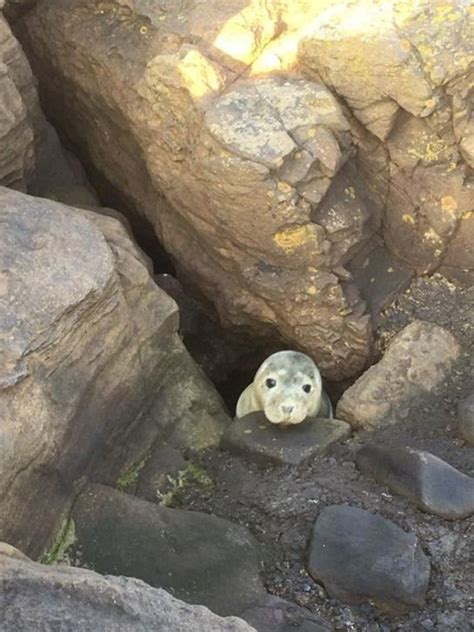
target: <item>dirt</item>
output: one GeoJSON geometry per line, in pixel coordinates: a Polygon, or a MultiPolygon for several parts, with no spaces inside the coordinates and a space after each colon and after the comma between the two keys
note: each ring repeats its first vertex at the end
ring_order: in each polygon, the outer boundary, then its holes
{"type": "Polygon", "coordinates": [[[182,498],[182,507],[193,510],[200,510],[227,518],[248,527],[261,544],[265,555],[264,581],[269,592],[297,603],[330,620],[337,630],[377,632],[431,630],[463,632],[474,629],[474,529],[473,520],[449,521],[421,512],[404,499],[393,495],[385,488],[362,476],[354,466],[354,456],[358,448],[369,439],[384,440],[392,445],[407,445],[427,450],[444,459],[467,474],[474,475],[474,449],[455,436],[456,405],[459,400],[474,391],[472,364],[474,337],[474,289],[454,285],[438,275],[417,279],[381,317],[377,335],[377,349],[381,354],[392,336],[414,319],[430,320],[449,329],[460,341],[463,351],[449,381],[435,394],[418,401],[409,418],[372,434],[359,434],[335,447],[329,455],[303,468],[276,468],[262,470],[240,458],[218,451],[210,451],[201,458],[201,464],[216,483],[215,491],[211,496],[191,490],[182,498]],[[431,562],[431,577],[425,607],[397,619],[388,619],[379,615],[370,605],[350,606],[330,598],[321,586],[308,575],[305,569],[308,541],[314,521],[323,506],[342,503],[355,505],[384,516],[404,529],[417,535],[431,562]]]}

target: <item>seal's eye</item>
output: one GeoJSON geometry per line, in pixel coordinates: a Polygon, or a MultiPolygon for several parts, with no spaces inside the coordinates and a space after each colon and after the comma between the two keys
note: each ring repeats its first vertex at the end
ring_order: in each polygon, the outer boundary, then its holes
{"type": "Polygon", "coordinates": [[[310,384],[304,384],[302,388],[305,393],[310,393],[312,388],[310,384]]]}
{"type": "Polygon", "coordinates": [[[265,383],[268,388],[274,388],[276,385],[276,380],[269,378],[267,379],[266,379],[265,383]]]}

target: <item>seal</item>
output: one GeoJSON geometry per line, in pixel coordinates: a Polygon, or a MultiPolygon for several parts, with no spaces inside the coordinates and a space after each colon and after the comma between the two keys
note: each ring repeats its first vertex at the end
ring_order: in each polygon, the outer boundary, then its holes
{"type": "Polygon", "coordinates": [[[333,417],[333,409],[329,398],[322,388],[322,382],[320,372],[312,359],[303,353],[288,350],[274,353],[265,360],[258,369],[252,383],[242,392],[237,403],[236,412],[236,417],[240,418],[252,412],[263,411],[267,419],[273,424],[288,425],[298,424],[308,417],[333,417]]]}

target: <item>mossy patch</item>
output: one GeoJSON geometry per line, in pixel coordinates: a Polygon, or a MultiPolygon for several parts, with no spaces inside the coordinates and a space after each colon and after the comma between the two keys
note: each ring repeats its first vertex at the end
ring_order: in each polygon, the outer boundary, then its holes
{"type": "Polygon", "coordinates": [[[148,458],[148,454],[144,458],[139,461],[134,463],[122,472],[119,477],[116,484],[117,489],[121,491],[127,491],[138,481],[139,475],[146,463],[148,458]]]}
{"type": "Polygon", "coordinates": [[[164,493],[157,490],[157,496],[161,504],[168,507],[179,507],[183,502],[185,495],[191,490],[208,495],[212,493],[215,488],[215,484],[213,480],[202,467],[190,462],[184,470],[180,470],[175,478],[168,476],[168,481],[170,485],[170,489],[164,493]]]}
{"type": "Polygon", "coordinates": [[[40,558],[40,563],[48,565],[60,563],[60,562],[69,563],[69,559],[67,555],[68,549],[74,544],[76,539],[75,528],[75,524],[73,518],[64,519],[55,535],[51,546],[44,552],[40,558]]]}

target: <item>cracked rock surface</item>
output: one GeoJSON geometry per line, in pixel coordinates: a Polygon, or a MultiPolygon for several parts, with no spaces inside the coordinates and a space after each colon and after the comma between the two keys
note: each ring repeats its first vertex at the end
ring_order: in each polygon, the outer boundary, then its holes
{"type": "Polygon", "coordinates": [[[338,380],[358,374],[371,356],[373,305],[386,302],[360,293],[357,279],[348,271],[351,258],[365,251],[375,233],[382,239],[382,247],[399,257],[416,273],[442,268],[453,274],[469,274],[474,265],[471,243],[473,196],[468,167],[472,162],[472,130],[469,68],[472,50],[468,0],[444,3],[391,1],[382,5],[372,0],[325,2],[245,0],[173,3],[56,0],[38,5],[19,21],[17,30],[40,79],[43,100],[51,118],[123,197],[148,218],[163,244],[177,262],[180,275],[198,287],[216,307],[224,324],[243,326],[258,339],[273,335],[313,355],[327,378],[338,380]]]}

